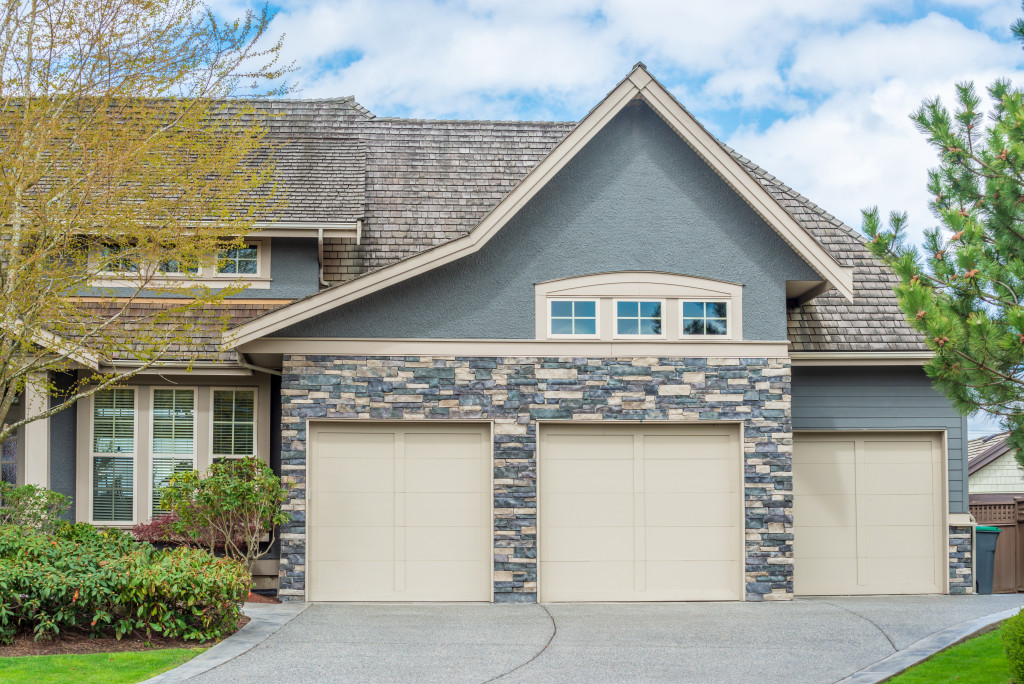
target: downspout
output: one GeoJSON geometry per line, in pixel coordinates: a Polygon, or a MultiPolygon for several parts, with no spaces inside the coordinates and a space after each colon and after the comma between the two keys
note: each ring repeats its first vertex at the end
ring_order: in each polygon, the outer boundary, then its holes
{"type": "Polygon", "coordinates": [[[318,254],[319,276],[319,285],[325,287],[329,286],[324,277],[324,231],[323,227],[318,227],[318,254]]]}

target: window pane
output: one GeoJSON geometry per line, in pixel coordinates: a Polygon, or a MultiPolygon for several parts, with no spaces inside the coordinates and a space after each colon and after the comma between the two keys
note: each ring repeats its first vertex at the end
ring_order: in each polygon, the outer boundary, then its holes
{"type": "Polygon", "coordinates": [[[567,301],[553,301],[551,304],[551,315],[559,317],[572,317],[573,302],[567,301]]]}
{"type": "Polygon", "coordinates": [[[709,319],[706,322],[706,334],[711,335],[727,335],[727,325],[725,320],[709,319]]]}
{"type": "Polygon", "coordinates": [[[214,421],[228,421],[232,420],[233,412],[233,398],[234,392],[229,391],[218,390],[214,392],[214,402],[213,417],[214,421]]]}
{"type": "Polygon", "coordinates": [[[246,421],[251,422],[253,419],[254,395],[254,391],[234,391],[235,412],[234,421],[246,421]]]}
{"type": "Polygon", "coordinates": [[[626,316],[639,317],[639,302],[633,301],[621,301],[617,303],[617,316],[621,317],[626,316]]]}
{"type": "Polygon", "coordinates": [[[653,317],[660,318],[661,314],[661,302],[640,302],[640,315],[644,317],[653,317]]]}
{"type": "Polygon", "coordinates": [[[238,273],[243,274],[257,274],[257,262],[254,260],[239,260],[238,265],[238,273]]]}
{"type": "Polygon", "coordinates": [[[727,304],[723,302],[709,302],[707,305],[707,317],[712,318],[727,318],[727,304]]]}
{"type": "Polygon", "coordinates": [[[704,302],[683,302],[683,315],[687,318],[698,318],[704,316],[704,302]]]}
{"type": "Polygon", "coordinates": [[[641,334],[650,335],[660,335],[661,331],[661,323],[660,319],[655,319],[645,318],[640,320],[640,326],[641,334]]]}
{"type": "Polygon", "coordinates": [[[592,301],[579,301],[574,303],[576,317],[588,318],[592,318],[596,316],[596,302],[592,301]]]}
{"type": "Polygon", "coordinates": [[[221,262],[219,265],[218,272],[224,274],[233,274],[237,272],[236,266],[236,262],[232,260],[221,262]]]}
{"type": "Polygon", "coordinates": [[[582,334],[591,335],[596,334],[596,320],[592,318],[588,319],[576,319],[574,326],[574,334],[582,334]]]}
{"type": "Polygon", "coordinates": [[[194,394],[192,390],[173,390],[155,389],[154,393],[153,424],[153,452],[163,454],[194,454],[194,394]]]}
{"type": "Polygon", "coordinates": [[[639,327],[637,319],[619,319],[617,322],[617,334],[622,335],[632,335],[639,334],[639,327]]]}
{"type": "Polygon", "coordinates": [[[257,248],[251,245],[246,246],[246,247],[234,250],[238,259],[255,260],[257,255],[257,248]]]}
{"type": "Polygon", "coordinates": [[[17,467],[18,445],[17,435],[13,435],[5,440],[0,448],[0,480],[13,485],[17,483],[17,467]]]}
{"type": "Polygon", "coordinates": [[[704,334],[704,323],[703,319],[684,319],[684,333],[688,335],[700,335],[704,334]]]}
{"type": "Polygon", "coordinates": [[[218,455],[254,455],[254,414],[255,392],[251,390],[217,390],[214,395],[213,454],[218,455]]]}
{"type": "Polygon", "coordinates": [[[176,473],[194,470],[192,458],[153,458],[153,467],[152,513],[156,514],[166,512],[161,506],[161,500],[162,490],[170,484],[171,477],[176,473]]]}
{"type": "Polygon", "coordinates": [[[573,326],[572,319],[568,318],[553,318],[551,323],[552,329],[552,334],[572,334],[573,330],[573,326]]]}

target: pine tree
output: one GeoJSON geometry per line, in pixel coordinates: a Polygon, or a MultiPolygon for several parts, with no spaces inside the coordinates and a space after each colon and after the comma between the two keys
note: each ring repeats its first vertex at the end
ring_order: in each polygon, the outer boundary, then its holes
{"type": "MultiPolygon", "coordinates": [[[[1024,92],[1001,79],[988,88],[990,111],[986,122],[983,100],[972,83],[958,83],[955,110],[951,113],[938,98],[925,101],[911,118],[938,153],[939,165],[928,173],[931,209],[942,225],[925,233],[923,250],[908,243],[906,214],[892,213],[888,226],[883,228],[876,207],[864,211],[864,227],[872,252],[893,267],[900,281],[895,290],[902,310],[935,354],[924,368],[961,414],[969,415],[981,411],[998,417],[1005,428],[1011,431],[1010,442],[1017,450],[1017,460],[1024,466],[1024,263],[1024,92]]],[[[1015,37],[1024,44],[1024,20],[1018,20],[1012,28],[1015,37]]]]}

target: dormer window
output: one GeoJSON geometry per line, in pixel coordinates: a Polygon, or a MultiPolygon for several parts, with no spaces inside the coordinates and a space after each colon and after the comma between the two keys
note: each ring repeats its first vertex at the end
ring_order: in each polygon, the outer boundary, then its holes
{"type": "Polygon", "coordinates": [[[549,300],[549,333],[551,337],[596,337],[598,333],[597,306],[597,300],[560,300],[549,300]]]}
{"type": "Polygon", "coordinates": [[[659,300],[616,300],[615,305],[616,318],[615,337],[663,337],[663,314],[664,302],[659,300]]]}
{"type": "Polygon", "coordinates": [[[682,301],[682,333],[683,337],[696,336],[725,336],[729,335],[728,326],[728,303],[723,301],[682,301]]]}

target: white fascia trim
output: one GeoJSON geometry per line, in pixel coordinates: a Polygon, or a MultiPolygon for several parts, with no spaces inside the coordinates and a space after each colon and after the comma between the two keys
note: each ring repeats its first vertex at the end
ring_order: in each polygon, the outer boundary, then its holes
{"type": "Polygon", "coordinates": [[[790,352],[792,366],[860,366],[883,365],[897,365],[920,366],[932,359],[935,353],[928,351],[898,352],[790,352]]]}
{"type": "Polygon", "coordinates": [[[596,358],[627,357],[653,357],[765,358],[786,359],[788,355],[788,341],[713,341],[705,340],[695,341],[627,339],[609,340],[559,339],[542,340],[528,339],[503,340],[491,339],[388,339],[366,338],[303,338],[269,337],[248,342],[242,351],[247,354],[262,353],[301,355],[372,356],[458,356],[509,357],[572,356],[596,358]]]}
{"type": "Polygon", "coordinates": [[[291,221],[259,222],[253,224],[252,229],[249,235],[256,237],[308,237],[315,238],[321,235],[334,238],[354,238],[358,240],[360,236],[360,221],[353,222],[313,222],[291,221]]]}
{"type": "MultiPolygon", "coordinates": [[[[64,356],[76,363],[91,370],[98,371],[103,361],[102,357],[83,348],[79,345],[53,333],[43,330],[30,331],[31,341],[38,346],[64,356]]],[[[18,320],[11,326],[16,334],[24,334],[24,321],[18,320]]]]}
{"type": "Polygon", "coordinates": [[[598,133],[601,129],[631,101],[640,97],[665,119],[766,221],[800,255],[848,299],[853,300],[853,267],[841,265],[792,219],[764,188],[747,174],[743,167],[724,150],[640,64],[625,78],[467,235],[424,252],[256,319],[227,332],[221,349],[230,349],[476,252],[485,244],[598,133]]]}

